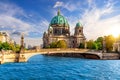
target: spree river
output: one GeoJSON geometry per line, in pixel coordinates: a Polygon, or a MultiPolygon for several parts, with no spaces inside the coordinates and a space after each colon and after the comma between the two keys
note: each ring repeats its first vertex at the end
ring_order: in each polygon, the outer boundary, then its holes
{"type": "Polygon", "coordinates": [[[8,63],[1,65],[0,66],[0,80],[120,80],[120,61],[118,60],[92,60],[76,58],[64,57],[57,57],[49,56],[37,55],[32,57],[27,61],[29,62],[23,63],[8,63]]]}

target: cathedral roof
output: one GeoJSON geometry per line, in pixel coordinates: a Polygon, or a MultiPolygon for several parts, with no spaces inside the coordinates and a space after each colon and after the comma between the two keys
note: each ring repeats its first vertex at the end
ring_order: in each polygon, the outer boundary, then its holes
{"type": "Polygon", "coordinates": [[[76,27],[82,27],[82,25],[79,21],[76,25],[76,27]]]}
{"type": "Polygon", "coordinates": [[[52,25],[56,24],[60,25],[58,24],[68,26],[68,22],[65,17],[60,14],[60,10],[58,10],[57,15],[54,17],[52,19],[50,24],[52,25]]]}

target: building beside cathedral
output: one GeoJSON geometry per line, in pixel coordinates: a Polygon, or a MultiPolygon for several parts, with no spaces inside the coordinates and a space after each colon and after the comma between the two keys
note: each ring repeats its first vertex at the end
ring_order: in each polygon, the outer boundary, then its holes
{"type": "Polygon", "coordinates": [[[11,39],[9,35],[6,31],[0,31],[0,42],[4,43],[2,42],[14,43],[14,40],[11,39]]]}
{"type": "Polygon", "coordinates": [[[118,40],[116,40],[116,41],[113,45],[113,51],[115,52],[119,52],[120,54],[120,36],[118,40]]]}
{"type": "Polygon", "coordinates": [[[47,31],[45,33],[44,31],[43,38],[43,47],[45,47],[49,46],[52,42],[56,42],[60,40],[64,40],[67,44],[67,47],[70,48],[78,48],[81,42],[82,43],[84,44],[85,43],[85,39],[86,39],[83,33],[83,27],[81,23],[79,22],[76,24],[75,29],[74,35],[70,35],[70,27],[66,18],[60,14],[60,10],[58,10],[57,15],[54,17],[52,19],[50,23],[47,31]]]}

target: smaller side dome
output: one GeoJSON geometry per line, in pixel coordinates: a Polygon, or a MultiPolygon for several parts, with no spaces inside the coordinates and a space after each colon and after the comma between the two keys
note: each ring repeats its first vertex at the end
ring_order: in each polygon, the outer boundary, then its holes
{"type": "Polygon", "coordinates": [[[52,26],[48,26],[50,27],[48,28],[49,30],[53,30],[52,26]]]}
{"type": "Polygon", "coordinates": [[[53,30],[52,26],[49,26],[48,31],[53,31],[53,30]]]}
{"type": "Polygon", "coordinates": [[[76,25],[76,27],[82,27],[82,25],[79,21],[76,25]]]}

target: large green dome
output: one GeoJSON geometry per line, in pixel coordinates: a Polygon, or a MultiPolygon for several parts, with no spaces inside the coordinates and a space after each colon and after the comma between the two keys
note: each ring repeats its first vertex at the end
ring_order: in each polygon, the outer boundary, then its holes
{"type": "Polygon", "coordinates": [[[61,15],[59,9],[57,15],[58,16],[53,17],[51,21],[50,25],[55,25],[53,24],[61,25],[68,26],[68,20],[67,22],[66,18],[61,15]]]}

